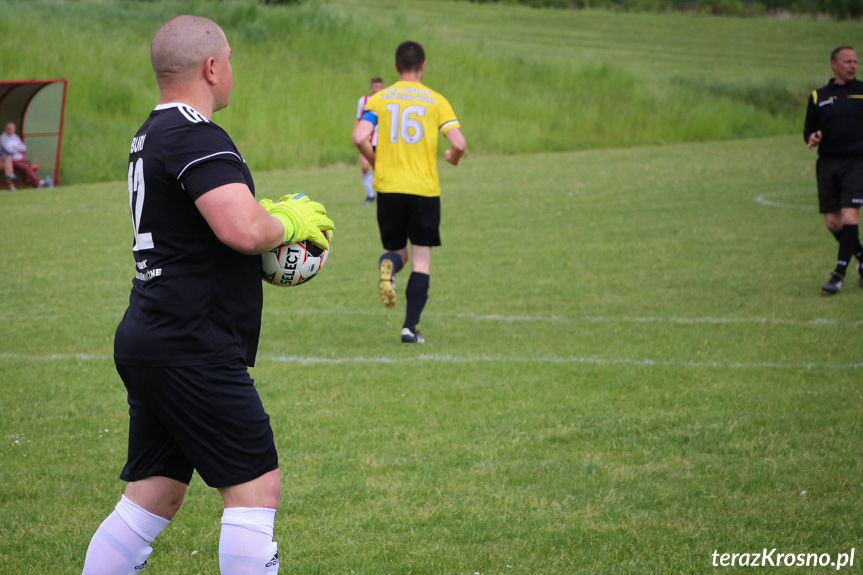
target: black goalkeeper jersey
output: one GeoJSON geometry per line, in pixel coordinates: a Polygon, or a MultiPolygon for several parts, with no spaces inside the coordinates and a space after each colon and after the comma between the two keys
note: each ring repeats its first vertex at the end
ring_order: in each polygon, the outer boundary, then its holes
{"type": "Polygon", "coordinates": [[[253,180],[243,158],[227,133],[189,106],[178,104],[159,105],[138,131],[132,142],[129,159],[128,182],[132,224],[135,271],[128,308],[117,330],[114,345],[115,363],[127,365],[182,366],[228,363],[239,359],[249,366],[254,364],[259,338],[263,295],[260,256],[240,254],[218,239],[194,204],[196,199],[213,189],[230,183],[245,183],[254,194],[253,180]]]}

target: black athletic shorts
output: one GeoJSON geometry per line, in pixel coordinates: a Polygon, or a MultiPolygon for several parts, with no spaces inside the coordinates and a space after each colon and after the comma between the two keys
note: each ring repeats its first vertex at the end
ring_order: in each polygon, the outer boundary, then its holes
{"type": "Polygon", "coordinates": [[[383,247],[387,250],[395,251],[406,247],[408,239],[413,245],[428,246],[441,246],[439,229],[441,217],[440,197],[429,197],[398,193],[377,193],[377,216],[383,247]]]}
{"type": "Polygon", "coordinates": [[[136,481],[152,476],[163,476],[188,484],[195,469],[210,487],[226,487],[247,482],[278,468],[278,458],[269,420],[247,368],[241,361],[211,366],[179,367],[116,366],[127,389],[130,419],[127,461],[121,474],[123,481],[136,481]]]}
{"type": "Polygon", "coordinates": [[[839,211],[843,208],[858,208],[863,207],[863,157],[836,157],[828,156],[819,158],[816,165],[819,205],[820,213],[830,213],[839,211]]]}

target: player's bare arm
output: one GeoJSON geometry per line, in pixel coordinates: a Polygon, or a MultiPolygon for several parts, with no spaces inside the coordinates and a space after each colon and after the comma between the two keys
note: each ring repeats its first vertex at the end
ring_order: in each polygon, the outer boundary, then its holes
{"type": "Polygon", "coordinates": [[[446,132],[445,136],[450,143],[451,148],[445,151],[445,160],[455,166],[457,166],[466,149],[466,142],[464,137],[459,128],[452,128],[446,132]]]}
{"type": "Polygon", "coordinates": [[[259,254],[264,253],[282,244],[284,240],[284,225],[256,202],[248,187],[244,184],[235,183],[225,185],[207,192],[196,200],[196,206],[220,241],[237,251],[246,254],[259,254]]]}
{"type": "Polygon", "coordinates": [[[352,135],[352,143],[369,162],[373,168],[375,164],[375,153],[369,140],[374,130],[374,125],[370,122],[366,120],[360,120],[355,125],[352,135]]]}

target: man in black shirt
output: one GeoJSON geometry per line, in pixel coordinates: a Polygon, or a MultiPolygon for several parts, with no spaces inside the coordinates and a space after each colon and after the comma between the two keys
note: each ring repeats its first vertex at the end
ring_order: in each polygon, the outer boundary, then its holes
{"type": "Polygon", "coordinates": [[[131,141],[128,178],[135,270],[129,306],[115,334],[115,364],[126,388],[130,414],[128,456],[120,478],[128,483],[120,501],[94,534],[86,554],[83,575],[139,572],[152,551],[150,545],[178,511],[194,470],[221,494],[224,505],[219,546],[220,571],[224,575],[276,574],[278,570],[277,544],[273,541],[274,519],[280,493],[278,458],[269,420],[247,369],[255,363],[262,314],[261,254],[287,242],[308,239],[324,248],[329,245],[321,230],[333,229],[322,205],[307,198],[256,202],[251,172],[228,134],[210,120],[214,112],[227,107],[233,81],[229,45],[222,29],[207,18],[181,15],[166,22],[155,34],[150,51],[161,100],[131,141]]]}
{"type": "Polygon", "coordinates": [[[842,46],[831,52],[831,67],[835,76],[825,86],[813,92],[808,104],[804,130],[804,139],[810,149],[818,147],[819,157],[816,166],[820,212],[824,215],[825,224],[839,242],[837,262],[829,280],[821,287],[824,292],[833,296],[842,289],[852,256],[858,258],[859,284],[863,288],[863,249],[859,237],[859,210],[863,202],[863,83],[855,79],[858,62],[856,52],[850,46],[842,46]]]}

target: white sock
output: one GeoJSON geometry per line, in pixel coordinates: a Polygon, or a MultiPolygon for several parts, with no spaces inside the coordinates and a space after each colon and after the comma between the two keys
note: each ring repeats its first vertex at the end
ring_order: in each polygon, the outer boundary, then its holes
{"type": "Polygon", "coordinates": [[[169,522],[168,520],[149,513],[123,496],[113,512],[104,520],[92,538],[86,554],[82,575],[130,575],[140,573],[152,551],[150,545],[169,522]]]}
{"type": "Polygon", "coordinates": [[[277,575],[279,566],[277,544],[273,542],[274,522],[276,510],[269,508],[226,508],[223,513],[219,549],[220,570],[222,575],[277,575]]]}
{"type": "Polygon", "coordinates": [[[375,197],[374,191],[372,187],[373,183],[373,172],[362,174],[362,178],[363,186],[365,190],[366,196],[371,199],[375,197]]]}

